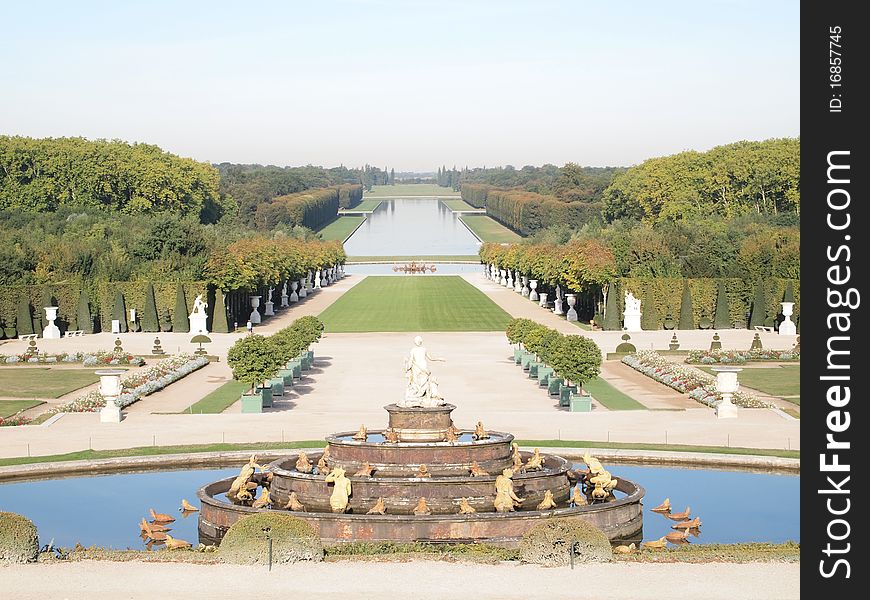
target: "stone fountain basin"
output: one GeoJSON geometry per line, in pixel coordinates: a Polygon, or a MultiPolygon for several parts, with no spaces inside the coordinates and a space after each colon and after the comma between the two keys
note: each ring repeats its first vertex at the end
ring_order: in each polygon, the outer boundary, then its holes
{"type": "MultiPolygon", "coordinates": [[[[491,473],[498,473],[511,465],[511,444],[515,437],[508,433],[491,431],[490,437],[482,440],[449,442],[403,442],[396,444],[380,442],[366,442],[349,439],[355,432],[343,432],[331,435],[326,438],[330,450],[329,467],[337,465],[345,469],[348,474],[354,474],[366,461],[378,468],[378,475],[385,476],[412,477],[420,465],[424,463],[433,475],[452,476],[468,475],[468,466],[476,460],[481,468],[491,473]]],[[[373,430],[370,434],[382,434],[384,430],[373,430]]]]}
{"type": "MultiPolygon", "coordinates": [[[[549,518],[577,518],[589,521],[604,531],[612,543],[641,542],[643,525],[642,502],[645,492],[641,486],[620,478],[616,489],[627,495],[611,502],[572,508],[561,508],[547,511],[527,510],[509,513],[479,512],[471,515],[449,514],[436,514],[425,516],[397,514],[375,515],[355,514],[334,514],[330,512],[300,512],[276,511],[302,518],[315,527],[324,543],[333,544],[352,541],[458,543],[483,542],[515,548],[526,531],[549,518]]],[[[231,525],[244,516],[268,510],[237,506],[215,498],[228,490],[234,478],[230,477],[199,488],[197,495],[200,501],[199,528],[200,541],[207,544],[218,543],[231,525]]]]}
{"type": "MultiPolygon", "coordinates": [[[[466,466],[460,476],[434,476],[428,478],[383,476],[376,471],[373,477],[355,477],[352,470],[346,470],[352,485],[350,507],[353,513],[365,513],[381,498],[385,499],[388,513],[411,515],[420,497],[425,497],[432,514],[457,514],[459,498],[468,498],[470,505],[480,512],[493,512],[496,475],[471,477],[466,466]]],[[[334,486],[325,482],[325,476],[300,473],[294,469],[297,454],[271,463],[269,467],[273,474],[270,493],[275,506],[285,506],[291,492],[295,492],[306,508],[318,512],[330,512],[329,500],[334,486]]],[[[571,486],[566,473],[570,466],[568,461],[558,456],[544,455],[544,470],[515,474],[513,478],[515,494],[524,499],[523,508],[533,508],[542,501],[547,490],[551,491],[557,504],[567,504],[571,486]]],[[[310,460],[316,463],[320,455],[311,455],[310,460]]]]}

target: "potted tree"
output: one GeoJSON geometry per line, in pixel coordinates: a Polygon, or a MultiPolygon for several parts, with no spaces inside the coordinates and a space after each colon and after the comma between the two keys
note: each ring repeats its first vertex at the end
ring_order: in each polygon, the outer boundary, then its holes
{"type": "Polygon", "coordinates": [[[280,365],[278,356],[275,350],[275,345],[266,338],[260,335],[251,335],[237,340],[228,351],[227,362],[231,368],[235,379],[250,386],[250,390],[241,397],[242,405],[242,412],[262,412],[262,408],[271,406],[272,392],[271,387],[259,387],[274,374],[280,365]]]}
{"type": "Polygon", "coordinates": [[[575,396],[579,386],[582,390],[582,384],[599,375],[601,364],[601,351],[597,344],[589,338],[577,335],[568,335],[561,338],[553,353],[553,367],[558,374],[565,379],[565,383],[560,387],[560,405],[569,406],[572,411],[591,411],[591,399],[587,396],[575,396]]]}
{"type": "Polygon", "coordinates": [[[514,358],[515,364],[520,364],[524,351],[524,343],[525,336],[531,327],[538,326],[535,322],[529,319],[519,318],[514,318],[508,324],[505,332],[509,343],[515,345],[514,352],[514,358]]]}

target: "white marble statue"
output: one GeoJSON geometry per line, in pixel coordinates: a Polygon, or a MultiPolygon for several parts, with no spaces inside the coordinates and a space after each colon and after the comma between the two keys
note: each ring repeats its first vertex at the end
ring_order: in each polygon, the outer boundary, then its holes
{"type": "Polygon", "coordinates": [[[195,335],[200,334],[207,335],[209,332],[207,328],[207,316],[206,309],[208,305],[203,299],[202,294],[198,294],[193,305],[193,309],[189,316],[189,332],[195,335]]]}
{"type": "Polygon", "coordinates": [[[423,338],[417,335],[414,339],[414,346],[411,350],[408,357],[404,360],[404,367],[407,384],[404,399],[398,404],[403,407],[430,407],[444,405],[445,401],[438,391],[437,379],[432,375],[428,365],[429,361],[443,362],[444,359],[431,356],[423,345],[423,338]]]}
{"type": "Polygon", "coordinates": [[[192,312],[190,316],[198,314],[205,314],[206,309],[208,305],[203,299],[202,294],[198,294],[194,301],[193,308],[192,312]]]}
{"type": "Polygon", "coordinates": [[[624,298],[623,329],[629,332],[638,332],[642,331],[641,322],[641,300],[633,296],[630,291],[626,291],[624,298]]]}

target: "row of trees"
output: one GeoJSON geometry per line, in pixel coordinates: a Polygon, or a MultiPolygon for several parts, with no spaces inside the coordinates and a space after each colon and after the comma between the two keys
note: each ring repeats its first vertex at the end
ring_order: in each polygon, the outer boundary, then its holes
{"type": "Polygon", "coordinates": [[[566,202],[601,202],[603,192],[617,174],[626,170],[622,167],[595,167],[581,166],[575,163],[568,163],[561,167],[549,164],[540,167],[528,166],[517,169],[509,165],[505,167],[465,169],[461,172],[460,181],[463,188],[470,184],[484,185],[501,189],[517,189],[555,197],[566,202]]]}
{"type": "Polygon", "coordinates": [[[552,368],[557,375],[566,380],[566,385],[573,383],[580,387],[600,374],[602,357],[601,350],[593,340],[579,335],[564,335],[555,330],[528,319],[519,318],[510,320],[507,326],[506,333],[509,343],[521,346],[552,368]]]}
{"type": "Polygon", "coordinates": [[[601,203],[575,202],[565,202],[553,196],[546,196],[532,192],[517,190],[499,190],[490,188],[486,194],[486,209],[488,215],[522,235],[527,236],[553,226],[560,225],[575,229],[600,218],[601,203]]]}
{"type": "Polygon", "coordinates": [[[219,194],[219,174],[211,165],[170,154],[153,145],[102,140],[90,141],[83,138],[49,138],[39,139],[15,136],[0,136],[0,209],[19,211],[52,212],[62,207],[93,208],[128,214],[150,214],[163,211],[196,216],[202,222],[214,222],[225,212],[235,210],[234,204],[219,194]]]}
{"type": "Polygon", "coordinates": [[[347,208],[359,202],[362,198],[363,189],[361,184],[344,184],[339,186],[315,189],[277,197],[268,202],[260,204],[257,209],[256,218],[257,226],[262,229],[270,230],[279,225],[285,225],[291,227],[305,227],[312,230],[316,230],[335,218],[343,200],[347,208]]]}

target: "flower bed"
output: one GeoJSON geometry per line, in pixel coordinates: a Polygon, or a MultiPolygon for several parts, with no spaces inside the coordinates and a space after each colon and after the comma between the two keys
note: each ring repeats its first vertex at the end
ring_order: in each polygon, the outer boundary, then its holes
{"type": "Polygon", "coordinates": [[[691,350],[685,362],[689,364],[741,364],[753,361],[767,361],[800,362],[800,353],[792,350],[775,350],[771,349],[753,350],[718,350],[691,350]]]}
{"type": "Polygon", "coordinates": [[[27,350],[23,353],[16,355],[0,355],[0,364],[10,365],[15,364],[28,364],[83,363],[84,366],[123,365],[141,366],[145,364],[144,359],[125,353],[118,354],[104,351],[94,352],[65,353],[49,354],[42,353],[37,355],[27,350]]]}
{"type": "MultiPolygon", "coordinates": [[[[116,402],[122,408],[128,406],[142,397],[160,390],[209,363],[208,358],[187,354],[178,354],[165,359],[146,369],[131,374],[121,380],[122,393],[116,402]]],[[[72,412],[96,412],[104,406],[104,399],[96,389],[74,400],[54,408],[49,413],[72,412]]]]}
{"type": "Polygon", "coordinates": [[[31,420],[30,418],[20,415],[14,415],[4,419],[5,418],[0,417],[0,427],[9,426],[17,426],[24,425],[28,424],[31,420]]]}
{"type": "MultiPolygon", "coordinates": [[[[715,407],[719,400],[719,396],[715,386],[715,378],[691,367],[687,367],[667,360],[653,350],[642,350],[624,357],[622,362],[645,375],[674,389],[679,392],[688,394],[692,399],[708,406],[715,407]]],[[[771,405],[757,399],[754,395],[738,392],[732,398],[733,404],[746,408],[765,408],[771,405]]]]}

